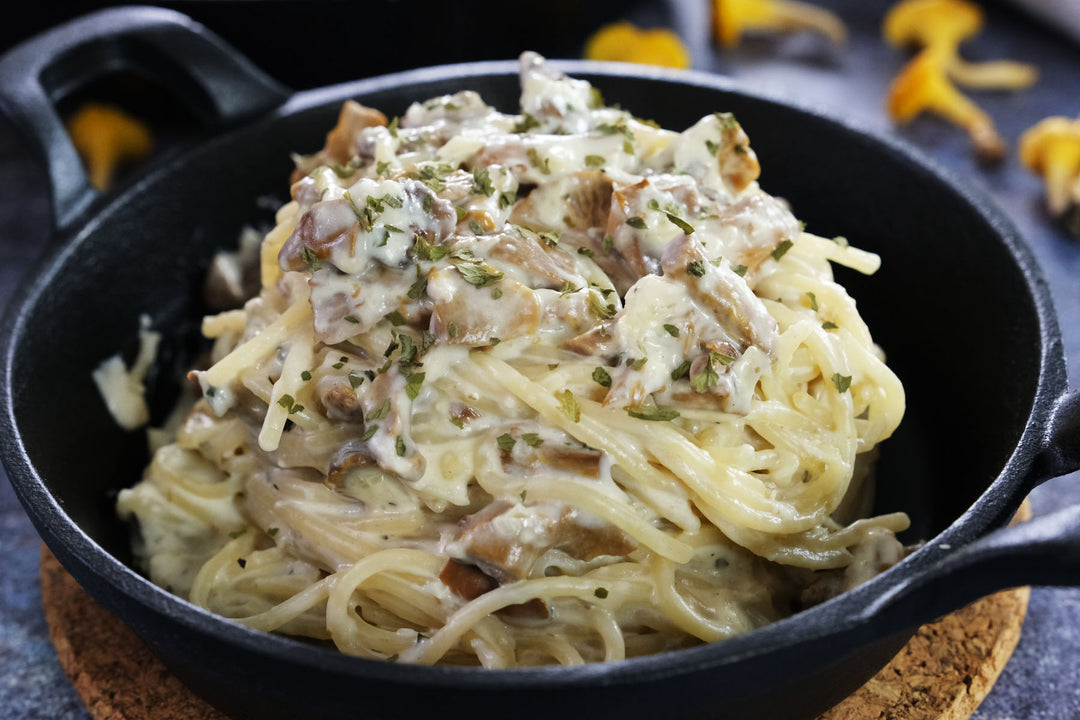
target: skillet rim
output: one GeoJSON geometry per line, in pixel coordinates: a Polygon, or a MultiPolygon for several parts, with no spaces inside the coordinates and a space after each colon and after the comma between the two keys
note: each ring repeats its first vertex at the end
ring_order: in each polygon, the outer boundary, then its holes
{"type": "Polygon", "coordinates": [[[986,533],[992,520],[1018,505],[1029,482],[1025,475],[1039,451],[1053,406],[1068,387],[1062,338],[1048,285],[1033,252],[1001,208],[975,183],[965,181],[911,144],[810,105],[749,88],[731,78],[706,72],[597,61],[549,59],[549,66],[576,77],[618,77],[695,87],[740,96],[768,106],[780,106],[834,125],[846,133],[858,135],[924,173],[971,207],[987,222],[1021,274],[1039,322],[1039,374],[1029,409],[1027,425],[1001,470],[972,505],[916,552],[861,586],[824,603],[745,634],[719,642],[627,660],[573,667],[551,666],[500,670],[443,666],[400,665],[356,657],[281,635],[254,630],[198,607],[162,589],[120,561],[89,537],[64,511],[31,462],[23,444],[13,406],[15,340],[22,338],[27,314],[59,272],[66,258],[140,187],[159,181],[189,158],[211,151],[237,133],[301,112],[354,97],[426,83],[452,81],[464,88],[476,77],[518,75],[517,60],[482,61],[423,67],[293,93],[280,107],[252,121],[213,136],[141,175],[111,198],[88,209],[31,270],[8,303],[0,334],[0,402],[3,406],[0,450],[17,495],[40,534],[81,580],[105,584],[104,592],[119,593],[119,599],[142,607],[197,636],[211,635],[240,649],[286,665],[295,663],[344,676],[354,675],[411,686],[452,686],[480,690],[528,684],[537,688],[626,684],[722,667],[819,638],[864,630],[873,620],[856,612],[964,543],[986,533]]]}

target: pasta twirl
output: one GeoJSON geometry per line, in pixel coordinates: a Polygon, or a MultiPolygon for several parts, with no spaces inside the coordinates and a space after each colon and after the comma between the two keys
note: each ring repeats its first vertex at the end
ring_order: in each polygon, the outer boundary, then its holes
{"type": "Polygon", "coordinates": [[[833,263],[871,274],[880,263],[875,255],[805,232],[786,205],[758,187],[758,159],[735,117],[714,113],[678,133],[604,103],[590,83],[552,71],[540,55],[521,56],[521,111],[500,113],[470,91],[414,103],[399,119],[347,102],[322,151],[298,158],[289,201],[252,259],[262,289],[241,306],[204,319],[204,334],[214,342],[209,362],[189,375],[197,391],[139,482],[119,495],[118,512],[139,527],[136,555],[153,581],[197,604],[252,627],[333,642],[342,652],[371,658],[498,667],[613,661],[743,634],[856,585],[900,559],[904,513],[866,517],[876,450],[902,420],[905,394],[846,291],[832,279],[833,263]]]}

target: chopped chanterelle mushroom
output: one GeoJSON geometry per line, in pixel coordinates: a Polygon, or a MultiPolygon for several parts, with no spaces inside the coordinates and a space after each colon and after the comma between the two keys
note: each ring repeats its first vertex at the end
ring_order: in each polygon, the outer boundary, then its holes
{"type": "Polygon", "coordinates": [[[683,69],[691,67],[691,55],[677,34],[666,28],[642,29],[627,21],[620,21],[603,26],[592,35],[586,43],[584,55],[586,59],[594,60],[627,62],[657,65],[683,69]]]}
{"type": "Polygon", "coordinates": [[[913,60],[903,68],[891,86],[888,104],[891,116],[898,122],[906,122],[923,112],[934,113],[966,129],[981,158],[994,161],[1001,160],[1007,147],[990,116],[956,88],[953,82],[970,88],[1013,90],[1027,88],[1037,79],[1037,71],[1032,65],[1006,60],[970,63],[960,56],[959,46],[982,30],[983,14],[979,6],[965,0],[902,0],[888,10],[883,23],[883,35],[888,43],[897,47],[915,46],[921,48],[913,60]]]}
{"type": "Polygon", "coordinates": [[[90,181],[96,189],[105,190],[112,184],[119,169],[125,164],[136,163],[149,155],[153,146],[152,135],[145,125],[118,108],[113,106],[95,103],[86,103],[67,120],[67,128],[73,144],[86,165],[90,181]]]}
{"type": "Polygon", "coordinates": [[[809,3],[792,0],[713,0],[713,27],[716,38],[725,47],[736,46],[745,32],[788,33],[808,31],[822,35],[835,45],[840,46],[846,44],[848,35],[846,26],[840,18],[830,11],[809,3]]]}
{"type": "Polygon", "coordinates": [[[1080,117],[1073,119],[1062,116],[1052,116],[1040,121],[1022,134],[1019,145],[1020,160],[1027,168],[1044,179],[1047,207],[1051,214],[1063,220],[1071,233],[1080,237],[1080,117]]]}

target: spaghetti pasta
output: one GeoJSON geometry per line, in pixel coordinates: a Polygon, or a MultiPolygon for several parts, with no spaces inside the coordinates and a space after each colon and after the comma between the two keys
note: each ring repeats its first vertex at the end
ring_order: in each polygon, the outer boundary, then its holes
{"type": "Polygon", "coordinates": [[[534,52],[521,56],[521,112],[498,112],[470,91],[415,103],[398,119],[349,101],[321,151],[297,158],[291,197],[253,259],[262,289],[242,305],[205,318],[202,332],[214,344],[207,363],[189,374],[194,392],[137,485],[120,493],[117,510],[138,526],[136,555],[152,580],[196,604],[257,629],[332,641],[344,653],[389,660],[505,667],[611,661],[723,639],[771,622],[856,585],[900,559],[904,513],[866,517],[874,457],[904,415],[904,392],[846,291],[832,279],[833,263],[872,274],[878,256],[804,231],[787,206],[758,187],[758,160],[735,117],[717,112],[676,133],[604,104],[591,84],[555,72],[534,52]]]}

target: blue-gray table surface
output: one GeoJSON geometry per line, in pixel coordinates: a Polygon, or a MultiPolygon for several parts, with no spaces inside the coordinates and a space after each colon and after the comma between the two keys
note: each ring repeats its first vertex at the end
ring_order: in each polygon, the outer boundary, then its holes
{"type": "MultiPolygon", "coordinates": [[[[763,92],[820,109],[876,132],[901,137],[995,198],[1032,247],[1049,285],[1061,325],[1071,386],[1080,386],[1080,241],[1068,237],[1045,215],[1042,182],[1022,168],[1013,151],[999,167],[987,168],[977,163],[963,132],[930,117],[897,129],[883,110],[887,84],[910,55],[881,42],[880,25],[887,3],[864,0],[822,0],[818,2],[839,12],[851,30],[851,44],[843,50],[832,49],[811,35],[749,40],[734,50],[721,52],[710,41],[706,2],[675,2],[631,5],[629,18],[642,25],[667,24],[679,31],[693,52],[695,68],[729,75],[763,92]]],[[[6,480],[0,482],[0,555],[5,561],[0,577],[0,716],[14,720],[84,720],[89,717],[59,665],[44,620],[38,579],[40,542],[6,480]]],[[[1080,654],[1080,588],[1034,588],[1018,647],[992,690],[974,715],[974,720],[1059,720],[1080,718],[1080,683],[1075,682],[1080,654]]],[[[964,54],[971,60],[1009,58],[1034,62],[1040,70],[1040,81],[1025,91],[972,93],[1013,146],[1023,130],[1048,115],[1080,116],[1080,45],[1058,29],[1026,16],[1007,4],[987,3],[986,29],[964,46],[964,54]]],[[[4,306],[49,239],[49,203],[43,176],[7,124],[0,119],[0,306],[4,306]]],[[[1080,473],[1044,483],[1031,496],[1035,515],[1080,501],[1080,473]]]]}

